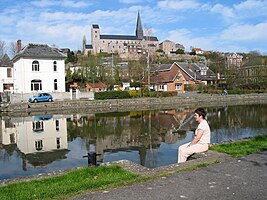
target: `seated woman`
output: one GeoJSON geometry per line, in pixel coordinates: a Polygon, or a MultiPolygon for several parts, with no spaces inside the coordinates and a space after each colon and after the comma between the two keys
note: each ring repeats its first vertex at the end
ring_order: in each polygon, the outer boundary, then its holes
{"type": "Polygon", "coordinates": [[[210,143],[210,128],[208,122],[205,120],[206,112],[203,108],[197,108],[194,113],[196,113],[194,115],[195,119],[199,124],[195,132],[195,136],[193,140],[191,142],[181,145],[178,150],[178,163],[181,163],[186,161],[189,156],[195,153],[199,153],[202,152],[207,151],[210,143]]]}

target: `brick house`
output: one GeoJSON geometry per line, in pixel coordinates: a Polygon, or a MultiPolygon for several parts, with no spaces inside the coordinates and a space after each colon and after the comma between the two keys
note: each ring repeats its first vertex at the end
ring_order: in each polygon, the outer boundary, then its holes
{"type": "MultiPolygon", "coordinates": [[[[157,91],[167,91],[171,92],[176,91],[180,93],[184,93],[184,86],[188,84],[196,84],[201,83],[206,84],[213,84],[216,79],[216,74],[209,69],[209,68],[202,64],[190,63],[175,62],[172,64],[160,64],[152,66],[150,77],[150,86],[157,91]]],[[[144,76],[143,81],[143,85],[148,85],[148,78],[144,76]]]]}
{"type": "Polygon", "coordinates": [[[105,83],[99,82],[97,83],[87,83],[86,86],[86,90],[87,92],[92,91],[97,92],[106,91],[107,89],[107,85],[105,83]]]}

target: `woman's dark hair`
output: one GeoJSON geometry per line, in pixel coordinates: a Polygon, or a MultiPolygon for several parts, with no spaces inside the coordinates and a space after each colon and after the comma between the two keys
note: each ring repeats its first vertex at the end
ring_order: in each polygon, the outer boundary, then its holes
{"type": "Polygon", "coordinates": [[[202,119],[205,119],[207,113],[206,112],[203,108],[198,108],[195,110],[195,114],[196,113],[204,118],[202,119]]]}

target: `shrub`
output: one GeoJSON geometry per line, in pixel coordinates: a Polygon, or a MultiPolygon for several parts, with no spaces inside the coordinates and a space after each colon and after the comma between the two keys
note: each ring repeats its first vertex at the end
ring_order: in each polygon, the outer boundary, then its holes
{"type": "Polygon", "coordinates": [[[136,90],[129,90],[128,92],[130,96],[130,97],[135,98],[141,97],[140,96],[140,91],[136,90]]]}
{"type": "Polygon", "coordinates": [[[200,85],[192,84],[185,84],[184,86],[184,90],[187,91],[197,91],[197,90],[199,86],[200,85]]]}
{"type": "Polygon", "coordinates": [[[177,96],[177,92],[176,91],[174,92],[169,92],[163,91],[165,92],[162,91],[160,92],[158,92],[158,96],[161,97],[166,97],[177,96]]]}
{"type": "Polygon", "coordinates": [[[129,95],[128,91],[104,91],[106,92],[101,92],[95,93],[95,99],[97,100],[112,99],[122,99],[131,98],[130,93],[129,95]]]}

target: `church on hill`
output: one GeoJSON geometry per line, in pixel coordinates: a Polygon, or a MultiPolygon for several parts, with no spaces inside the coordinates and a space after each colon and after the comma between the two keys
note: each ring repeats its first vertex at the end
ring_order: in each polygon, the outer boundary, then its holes
{"type": "Polygon", "coordinates": [[[136,28],[135,35],[101,35],[100,28],[98,24],[93,24],[91,28],[91,43],[93,44],[88,44],[84,41],[83,47],[83,51],[86,56],[89,52],[94,54],[102,52],[106,52],[110,54],[115,53],[119,54],[121,58],[125,58],[132,59],[137,58],[143,54],[148,51],[154,53],[159,47],[159,43],[158,38],[150,35],[145,35],[143,30],[141,20],[140,14],[138,11],[136,28]]]}

